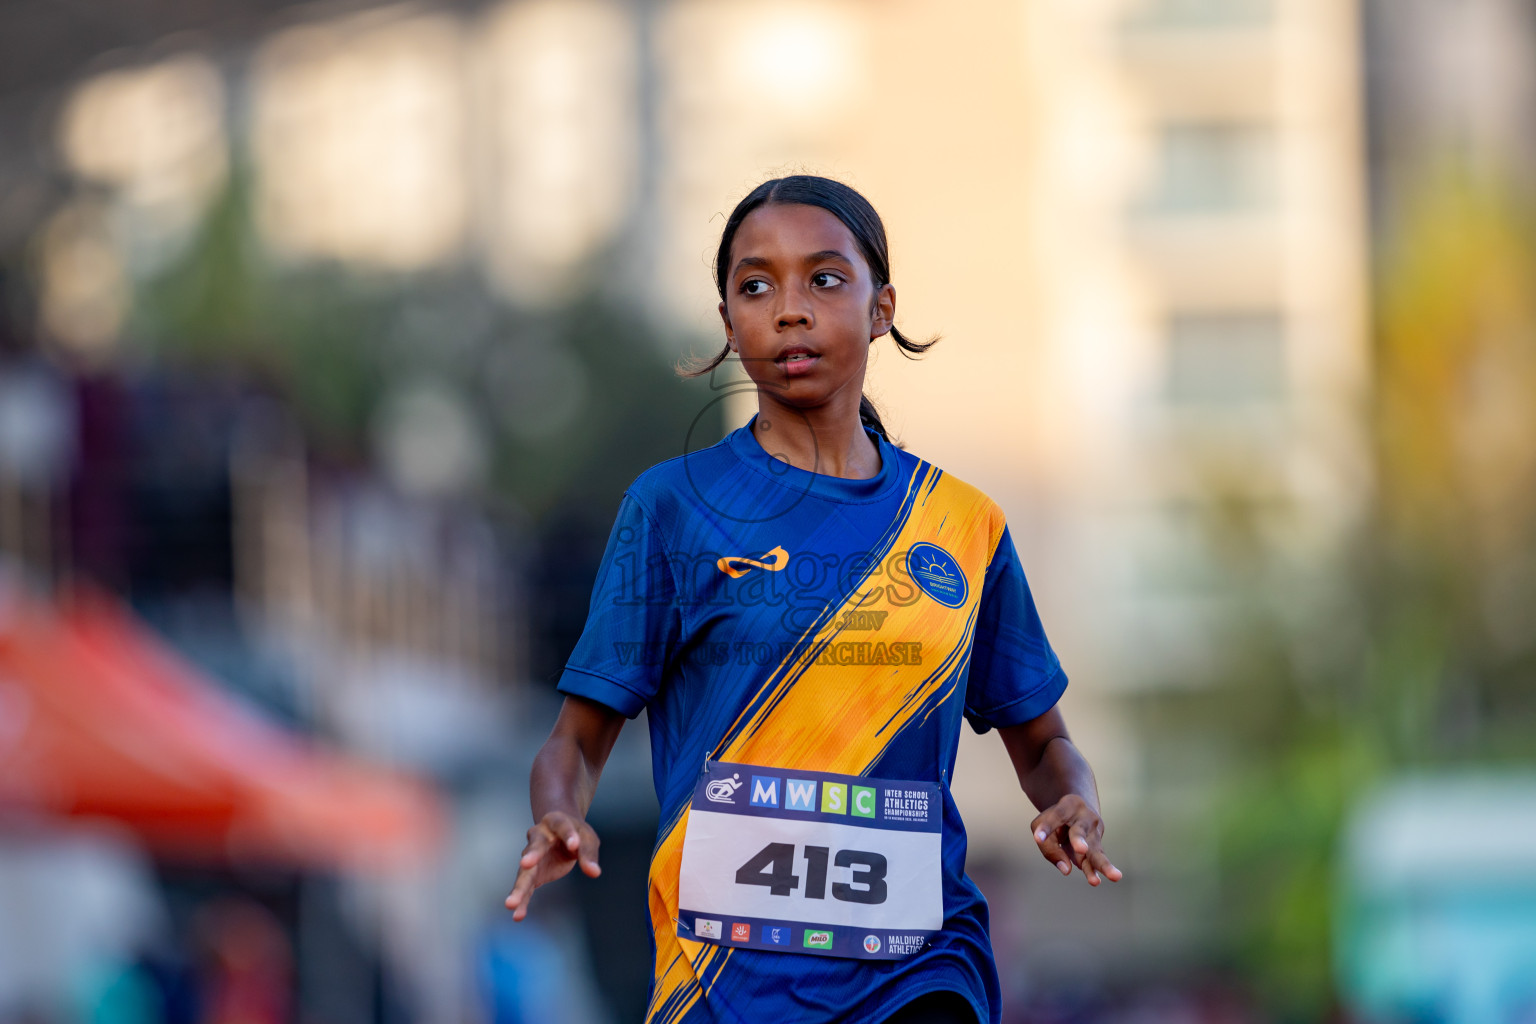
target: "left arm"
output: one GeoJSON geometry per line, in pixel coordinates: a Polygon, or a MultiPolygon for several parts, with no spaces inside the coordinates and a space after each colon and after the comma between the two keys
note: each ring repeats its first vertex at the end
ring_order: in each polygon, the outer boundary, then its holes
{"type": "Polygon", "coordinates": [[[1099,886],[1101,876],[1118,883],[1123,873],[1109,861],[1100,844],[1104,830],[1094,775],[1088,763],[1070,739],[1058,706],[1032,720],[1018,725],[998,728],[1023,790],[1040,813],[1031,824],[1032,834],[1043,855],[1067,876],[1073,864],[1079,866],[1090,885],[1099,886]]]}

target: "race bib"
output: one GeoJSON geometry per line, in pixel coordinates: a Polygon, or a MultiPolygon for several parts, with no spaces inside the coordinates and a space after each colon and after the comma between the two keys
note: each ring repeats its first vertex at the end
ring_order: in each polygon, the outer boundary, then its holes
{"type": "Polygon", "coordinates": [[[682,852],[677,935],[726,946],[855,958],[893,960],[917,954],[943,925],[941,870],[941,799],[938,785],[709,761],[697,785],[691,803],[682,852]]]}

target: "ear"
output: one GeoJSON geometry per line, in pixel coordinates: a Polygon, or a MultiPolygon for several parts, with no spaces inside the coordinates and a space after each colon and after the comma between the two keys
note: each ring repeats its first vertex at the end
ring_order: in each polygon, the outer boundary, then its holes
{"type": "Polygon", "coordinates": [[[718,306],[718,310],[723,323],[729,348],[734,352],[739,351],[727,310],[726,304],[723,299],[718,306]]]}
{"type": "Polygon", "coordinates": [[[896,294],[893,285],[886,283],[877,290],[872,309],[872,320],[870,330],[870,340],[872,341],[888,333],[894,325],[896,294]]]}

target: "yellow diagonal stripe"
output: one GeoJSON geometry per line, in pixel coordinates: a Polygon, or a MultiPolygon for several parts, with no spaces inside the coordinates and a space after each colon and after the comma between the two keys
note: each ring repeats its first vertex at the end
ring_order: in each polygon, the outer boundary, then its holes
{"type": "MultiPolygon", "coordinates": [[[[950,553],[966,576],[969,591],[962,607],[949,608],[886,576],[872,576],[837,606],[824,609],[814,630],[770,676],[714,756],[720,760],[786,769],[801,769],[858,775],[867,771],[887,745],[945,683],[967,656],[985,570],[1001,537],[1004,519],[996,504],[975,488],[924,463],[908,484],[909,509],[894,538],[884,538],[883,549],[901,556],[918,542],[935,543],[950,553]],[[818,663],[817,655],[842,634],[845,612],[860,609],[889,611],[879,632],[885,640],[920,640],[923,657],[918,665],[837,665],[818,663]],[[894,584],[913,601],[895,603],[885,588],[894,584]]],[[[731,951],[676,936],[681,855],[688,817],[686,807],[655,849],[649,872],[649,903],[657,949],[653,993],[646,1024],[671,1024],[682,1019],[704,993],[700,980],[717,956],[731,951]]]]}
{"type": "Polygon", "coordinates": [[[987,564],[1002,534],[1003,516],[987,495],[947,474],[941,474],[921,493],[892,550],[899,555],[923,540],[941,546],[953,556],[968,579],[966,603],[953,609],[923,596],[902,606],[877,589],[891,585],[891,579],[873,576],[832,615],[785,675],[782,695],[764,703],[717,759],[731,762],[852,774],[863,774],[918,709],[943,685],[967,650],[987,564]],[[921,665],[830,665],[817,662],[817,652],[840,636],[844,612],[861,608],[889,610],[880,632],[888,639],[919,639],[923,645],[921,665]]]}

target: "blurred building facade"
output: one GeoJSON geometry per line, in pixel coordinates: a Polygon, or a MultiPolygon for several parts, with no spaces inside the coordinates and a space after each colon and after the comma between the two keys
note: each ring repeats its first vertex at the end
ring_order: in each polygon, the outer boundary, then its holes
{"type": "Polygon", "coordinates": [[[1149,691],[1200,685],[1237,587],[1221,544],[1224,515],[1283,554],[1265,582],[1307,614],[1328,615],[1326,600],[1308,604],[1306,569],[1337,558],[1362,510],[1369,460],[1363,415],[1369,387],[1367,239],[1360,43],[1355,5],[1317,0],[1055,3],[972,4],[964,18],[930,7],[698,5],[669,5],[656,26],[661,138],[654,288],[670,318],[709,336],[715,299],[706,269],[720,216],[762,176],[804,170],[839,176],[865,191],[887,219],[903,329],[945,338],[923,361],[906,361],[877,345],[868,389],[907,445],[997,498],[1009,515],[1050,634],[1075,682],[1064,705],[1077,737],[1099,771],[1114,849],[1136,867],[1118,893],[1066,891],[1019,838],[1031,814],[993,737],[965,742],[955,790],[972,823],[972,862],[1024,886],[996,893],[1000,945],[1017,966],[1015,984],[1085,973],[1078,943],[1134,951],[1137,961],[1176,963],[1206,941],[1215,842],[1203,819],[1203,794],[1223,752],[1164,741],[1136,723],[1134,698],[1149,691]]]}
{"type": "MultiPolygon", "coordinates": [[[[940,329],[950,336],[923,364],[884,359],[874,378],[917,450],[995,495],[1010,514],[1049,629],[1076,684],[1064,705],[1075,734],[1098,770],[1111,832],[1107,844],[1136,866],[1120,895],[1069,891],[1027,870],[1021,946],[1035,978],[1081,972],[1060,931],[1080,921],[1084,944],[1121,943],[1138,963],[1176,963],[1208,941],[1216,855],[1203,800],[1230,752],[1158,736],[1135,720],[1139,695],[1202,684],[1239,587],[1222,532],[1255,533],[1282,558],[1253,572],[1298,614],[1327,614],[1324,595],[1306,593],[1307,569],[1337,558],[1361,512],[1369,470],[1363,407],[1368,394],[1367,245],[1357,11],[1345,2],[1037,3],[998,9],[1020,54],[1016,81],[966,83],[989,130],[971,133],[1008,153],[1011,175],[993,187],[967,181],[956,189],[946,218],[895,228],[899,285],[915,259],[953,264],[951,252],[997,247],[963,272],[996,275],[989,282],[949,281],[936,265],[919,276],[915,330],[940,329]],[[923,296],[930,279],[949,287],[923,296]]],[[[1016,836],[1027,817],[1000,749],[986,737],[966,750],[956,789],[971,801],[976,854],[1008,861],[1036,856],[1016,836]]],[[[945,71],[956,78],[1007,65],[954,48],[945,71]]],[[[926,178],[895,190],[898,210],[923,209],[926,178]]],[[[944,60],[939,27],[919,29],[927,63],[944,60]]],[[[937,127],[907,137],[944,138],[937,127]]]]}

